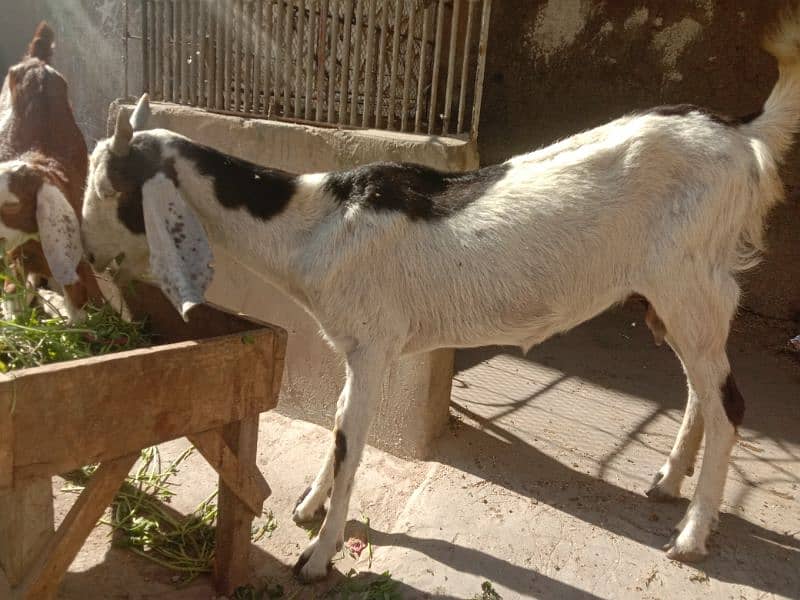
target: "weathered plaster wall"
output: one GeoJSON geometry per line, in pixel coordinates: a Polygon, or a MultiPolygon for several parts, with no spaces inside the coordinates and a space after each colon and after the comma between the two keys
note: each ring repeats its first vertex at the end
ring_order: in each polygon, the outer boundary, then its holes
{"type": "MultiPolygon", "coordinates": [[[[761,106],[778,75],[772,58],[760,49],[759,40],[766,24],[771,23],[783,2],[772,0],[618,0],[603,2],[588,0],[502,0],[493,2],[484,99],[480,127],[479,148],[482,164],[492,164],[610,120],[631,111],[659,104],[690,102],[735,115],[749,113],[761,106]]],[[[800,318],[800,204],[795,196],[773,213],[769,229],[770,252],[759,269],[747,275],[745,305],[768,316],[800,318]]],[[[800,183],[800,153],[794,152],[784,171],[789,184],[800,183]]]]}

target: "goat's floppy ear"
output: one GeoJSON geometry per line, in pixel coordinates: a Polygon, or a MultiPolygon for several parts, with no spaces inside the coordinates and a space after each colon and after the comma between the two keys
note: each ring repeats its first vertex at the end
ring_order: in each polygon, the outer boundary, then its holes
{"type": "Polygon", "coordinates": [[[194,211],[183,198],[175,185],[164,174],[159,174],[143,184],[143,207],[146,235],[149,248],[151,274],[173,305],[181,314],[184,320],[188,320],[188,312],[193,307],[204,302],[204,295],[211,281],[213,273],[212,265],[213,255],[204,230],[194,211]]]}
{"type": "Polygon", "coordinates": [[[150,116],[149,95],[145,92],[140,98],[135,108],[130,117],[129,122],[134,132],[144,129],[146,126],[150,116]]]}
{"type": "Polygon", "coordinates": [[[37,198],[36,217],[40,240],[44,254],[53,276],[62,286],[78,282],[78,276],[76,270],[83,254],[79,221],[73,209],[61,191],[53,185],[44,183],[38,193],[37,198]]]}

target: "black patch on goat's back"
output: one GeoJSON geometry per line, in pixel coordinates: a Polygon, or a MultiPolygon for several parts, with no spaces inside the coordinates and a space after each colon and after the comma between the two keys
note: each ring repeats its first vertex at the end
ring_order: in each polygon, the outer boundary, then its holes
{"type": "Polygon", "coordinates": [[[654,114],[660,116],[686,116],[692,113],[697,113],[707,118],[716,123],[727,126],[734,127],[750,123],[763,114],[763,108],[743,116],[737,117],[733,117],[713,111],[707,108],[687,103],[682,104],[668,105],[654,107],[640,114],[654,114]]]}
{"type": "Polygon", "coordinates": [[[489,188],[503,178],[511,167],[506,163],[464,173],[446,173],[421,165],[406,163],[374,163],[349,170],[330,174],[325,180],[324,187],[342,205],[362,205],[378,211],[395,211],[403,213],[412,220],[435,220],[449,216],[461,210],[485,194],[489,188]]]}
{"type": "Polygon", "coordinates": [[[169,145],[178,150],[181,156],[192,162],[200,173],[212,179],[216,196],[224,207],[232,209],[245,208],[251,216],[264,220],[270,219],[284,210],[296,189],[295,176],[286,172],[257,165],[185,139],[178,138],[168,141],[169,145]]]}
{"type": "Polygon", "coordinates": [[[347,451],[347,442],[346,437],[341,430],[337,429],[335,433],[334,462],[334,477],[336,477],[340,468],[341,463],[344,461],[347,451]]]}
{"type": "Polygon", "coordinates": [[[145,135],[141,135],[132,139],[128,156],[120,157],[111,154],[107,163],[107,175],[114,189],[120,193],[117,209],[118,218],[129,231],[138,234],[144,234],[145,230],[142,201],[142,185],[158,173],[164,173],[177,187],[178,183],[173,159],[163,160],[160,142],[157,138],[145,135]]]}
{"type": "Polygon", "coordinates": [[[742,424],[745,410],[745,403],[743,397],[739,391],[732,374],[730,372],[721,388],[723,406],[725,410],[728,420],[736,427],[742,424]]]}

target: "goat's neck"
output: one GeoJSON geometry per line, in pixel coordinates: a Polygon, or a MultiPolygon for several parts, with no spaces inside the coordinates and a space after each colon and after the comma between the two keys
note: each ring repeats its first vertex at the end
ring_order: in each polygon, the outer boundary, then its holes
{"type": "Polygon", "coordinates": [[[309,271],[316,259],[310,261],[308,243],[327,211],[323,205],[325,197],[320,191],[321,175],[304,175],[297,178],[297,188],[292,198],[281,212],[269,218],[254,217],[245,207],[231,209],[223,207],[213,194],[195,194],[193,202],[216,252],[221,252],[242,265],[255,276],[264,279],[288,293],[307,308],[316,294],[309,271]]]}

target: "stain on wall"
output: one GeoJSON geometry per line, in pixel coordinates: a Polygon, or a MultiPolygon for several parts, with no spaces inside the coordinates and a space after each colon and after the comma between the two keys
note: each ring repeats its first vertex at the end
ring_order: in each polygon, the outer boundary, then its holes
{"type": "Polygon", "coordinates": [[[537,12],[533,26],[523,38],[525,46],[529,49],[532,58],[543,58],[547,64],[553,56],[574,43],[576,38],[586,26],[593,6],[591,2],[586,0],[548,0],[537,12]]]}

